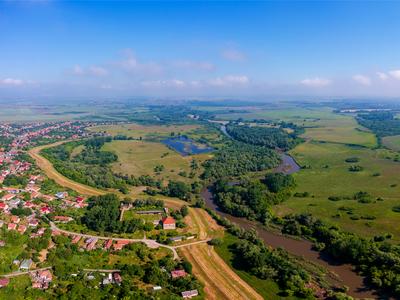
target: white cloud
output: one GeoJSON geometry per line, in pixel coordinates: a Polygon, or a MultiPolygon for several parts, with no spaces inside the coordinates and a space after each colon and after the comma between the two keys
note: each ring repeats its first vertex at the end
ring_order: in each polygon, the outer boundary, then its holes
{"type": "Polygon", "coordinates": [[[141,84],[143,87],[152,88],[159,88],[166,87],[181,88],[186,87],[186,83],[184,81],[177,79],[171,79],[169,80],[161,80],[149,81],[145,81],[141,82],[141,84]]]}
{"type": "Polygon", "coordinates": [[[243,86],[248,84],[249,83],[249,79],[247,76],[243,75],[226,75],[228,76],[214,78],[208,81],[209,85],[214,86],[220,87],[233,86],[239,86],[237,85],[243,86]]]}
{"type": "Polygon", "coordinates": [[[172,63],[172,66],[176,68],[179,68],[192,70],[211,71],[215,70],[215,65],[209,62],[202,62],[187,60],[180,60],[172,63]]]}
{"type": "Polygon", "coordinates": [[[75,65],[72,70],[72,73],[75,75],[82,76],[84,75],[97,76],[99,77],[108,75],[108,71],[105,68],[97,66],[91,66],[87,68],[85,68],[79,65],[75,65]]]}
{"type": "Polygon", "coordinates": [[[362,85],[368,86],[371,85],[371,79],[367,76],[359,74],[352,76],[353,80],[362,85]]]}
{"type": "Polygon", "coordinates": [[[389,77],[386,73],[382,72],[377,72],[376,74],[380,80],[381,79],[382,81],[386,81],[389,77]]]}
{"type": "Polygon", "coordinates": [[[159,74],[163,72],[163,70],[162,66],[157,63],[153,62],[143,63],[138,61],[138,60],[131,49],[127,49],[123,51],[124,58],[118,62],[117,63],[116,65],[120,67],[124,70],[131,73],[139,73],[144,74],[142,73],[151,74],[159,74]]]}
{"type": "Polygon", "coordinates": [[[238,50],[234,49],[227,49],[223,51],[222,51],[221,55],[223,55],[221,56],[227,60],[234,61],[244,61],[246,58],[245,54],[242,52],[238,50]]]}
{"type": "Polygon", "coordinates": [[[20,79],[6,78],[2,80],[0,80],[0,84],[10,86],[20,86],[24,84],[24,81],[20,79]]]}
{"type": "Polygon", "coordinates": [[[91,66],[93,67],[89,67],[89,73],[95,76],[104,76],[108,75],[108,71],[105,68],[96,66],[91,66]]]}
{"type": "Polygon", "coordinates": [[[394,78],[398,80],[400,80],[400,70],[393,70],[388,73],[394,78]]]}
{"type": "Polygon", "coordinates": [[[303,85],[310,87],[324,87],[329,85],[333,82],[331,80],[323,78],[317,77],[313,78],[307,78],[301,81],[300,83],[303,85]]]}

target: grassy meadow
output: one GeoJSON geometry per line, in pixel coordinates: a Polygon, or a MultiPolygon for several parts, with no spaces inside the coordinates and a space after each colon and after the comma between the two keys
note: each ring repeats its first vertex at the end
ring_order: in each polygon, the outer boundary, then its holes
{"type": "Polygon", "coordinates": [[[399,135],[397,136],[392,136],[384,137],[382,140],[383,145],[388,148],[396,151],[400,151],[400,137],[399,135]]]}
{"type": "Polygon", "coordinates": [[[115,140],[110,143],[106,143],[103,148],[105,150],[115,152],[118,156],[118,162],[113,163],[112,167],[115,172],[137,176],[144,175],[151,175],[159,178],[163,178],[169,180],[175,180],[188,181],[189,179],[178,174],[183,171],[189,174],[190,172],[190,164],[193,159],[195,159],[200,163],[211,156],[208,154],[203,154],[191,156],[182,156],[178,153],[170,149],[162,143],[156,142],[149,142],[133,140],[121,141],[115,140]],[[157,172],[155,171],[155,167],[159,165],[164,165],[164,170],[157,172]]]}
{"type": "Polygon", "coordinates": [[[95,132],[104,132],[113,136],[118,135],[124,135],[128,137],[137,138],[150,138],[169,137],[173,133],[179,133],[184,134],[196,129],[200,127],[196,125],[152,125],[143,125],[131,123],[132,124],[111,125],[95,126],[88,129],[95,132]]]}
{"type": "Polygon", "coordinates": [[[363,235],[371,236],[385,232],[393,233],[396,241],[400,241],[400,230],[398,226],[400,219],[400,213],[392,212],[392,207],[400,204],[400,163],[393,161],[395,154],[386,150],[375,150],[332,143],[306,142],[296,147],[291,153],[301,166],[309,166],[294,175],[297,183],[296,192],[308,192],[311,196],[304,198],[294,197],[275,208],[276,212],[281,215],[291,212],[297,213],[304,212],[310,212],[315,216],[336,224],[347,230],[353,231],[363,235]],[[331,196],[346,197],[352,198],[358,191],[364,191],[370,194],[373,201],[369,203],[360,203],[356,200],[344,200],[334,201],[327,199],[331,196]],[[350,165],[359,165],[364,169],[359,172],[349,172],[350,165]],[[356,163],[348,163],[344,161],[351,157],[357,157],[360,161],[356,163]],[[375,200],[382,197],[381,201],[375,200]]]}

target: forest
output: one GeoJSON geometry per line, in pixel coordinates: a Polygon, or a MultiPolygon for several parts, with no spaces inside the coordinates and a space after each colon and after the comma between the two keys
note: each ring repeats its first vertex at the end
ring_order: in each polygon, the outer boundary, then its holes
{"type": "Polygon", "coordinates": [[[400,135],[400,119],[395,118],[395,113],[388,111],[379,111],[375,112],[364,113],[358,114],[356,118],[359,124],[371,130],[376,134],[378,138],[381,138],[387,136],[400,135]]]}
{"type": "Polygon", "coordinates": [[[236,140],[249,144],[266,147],[272,149],[278,148],[284,150],[288,150],[294,147],[298,142],[298,140],[295,133],[291,134],[288,133],[281,128],[275,127],[262,127],[242,125],[238,125],[230,123],[226,127],[227,132],[231,136],[236,140]]]}
{"type": "Polygon", "coordinates": [[[213,158],[204,162],[203,166],[205,170],[201,177],[206,180],[210,179],[214,180],[219,178],[230,177],[236,177],[251,172],[267,170],[278,165],[280,161],[278,154],[273,150],[263,147],[250,145],[243,143],[234,141],[216,152],[213,158]]]}
{"type": "Polygon", "coordinates": [[[226,180],[219,180],[215,182],[213,186],[214,200],[222,210],[232,215],[239,217],[243,217],[254,220],[254,219],[266,224],[271,220],[272,215],[270,209],[272,205],[280,203],[290,196],[289,189],[294,186],[294,181],[291,175],[286,175],[279,173],[270,173],[265,176],[265,180],[261,181],[257,180],[244,180],[241,182],[233,184],[226,180]]]}

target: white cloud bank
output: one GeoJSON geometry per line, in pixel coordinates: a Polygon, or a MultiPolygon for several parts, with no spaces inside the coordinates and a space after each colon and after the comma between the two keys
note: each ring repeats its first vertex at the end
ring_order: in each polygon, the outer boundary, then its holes
{"type": "Polygon", "coordinates": [[[313,78],[307,78],[301,81],[300,83],[305,86],[312,87],[324,87],[329,85],[333,82],[331,80],[323,78],[317,77],[313,78]]]}
{"type": "Polygon", "coordinates": [[[19,79],[10,78],[6,78],[1,80],[0,79],[0,83],[1,85],[12,86],[20,86],[24,84],[25,82],[23,80],[19,79]]]}
{"type": "Polygon", "coordinates": [[[208,81],[208,84],[212,86],[218,87],[237,86],[243,86],[248,85],[250,81],[248,77],[244,75],[225,75],[227,76],[219,77],[215,78],[208,81]]]}
{"type": "Polygon", "coordinates": [[[400,70],[393,70],[388,73],[395,79],[400,80],[400,70]]]}

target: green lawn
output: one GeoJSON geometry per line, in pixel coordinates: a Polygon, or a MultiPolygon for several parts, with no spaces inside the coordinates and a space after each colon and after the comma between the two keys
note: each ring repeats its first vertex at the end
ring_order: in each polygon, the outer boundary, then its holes
{"type": "Polygon", "coordinates": [[[400,241],[400,229],[398,225],[400,221],[400,213],[392,212],[392,207],[400,204],[400,163],[392,161],[396,154],[386,150],[376,150],[351,147],[340,144],[308,142],[296,147],[291,153],[302,166],[309,165],[311,169],[303,169],[294,175],[297,183],[296,192],[308,192],[314,197],[302,198],[293,197],[275,208],[276,212],[281,215],[291,212],[299,213],[304,212],[311,212],[314,216],[336,224],[346,230],[353,231],[364,236],[371,236],[385,232],[393,233],[396,241],[400,241]],[[334,201],[328,200],[328,196],[350,196],[359,191],[365,191],[371,194],[374,199],[382,197],[384,201],[375,201],[375,203],[359,203],[354,200],[346,200],[334,201]],[[345,159],[351,157],[358,157],[360,161],[356,164],[365,168],[360,172],[351,172],[347,169],[353,163],[346,163],[345,159]],[[344,206],[353,209],[353,215],[348,214],[339,208],[344,206]],[[371,216],[377,218],[373,220],[364,219],[371,216]],[[360,220],[351,220],[355,216],[359,216],[360,220]],[[380,176],[373,176],[378,172],[380,176]]]}
{"type": "Polygon", "coordinates": [[[223,239],[223,244],[214,248],[219,255],[238,275],[258,292],[262,296],[266,299],[297,299],[294,297],[283,297],[278,295],[281,291],[276,283],[272,281],[260,279],[255,276],[248,273],[244,271],[233,268],[232,263],[232,258],[233,256],[229,249],[229,247],[235,243],[238,239],[238,238],[226,232],[223,239]]]}

